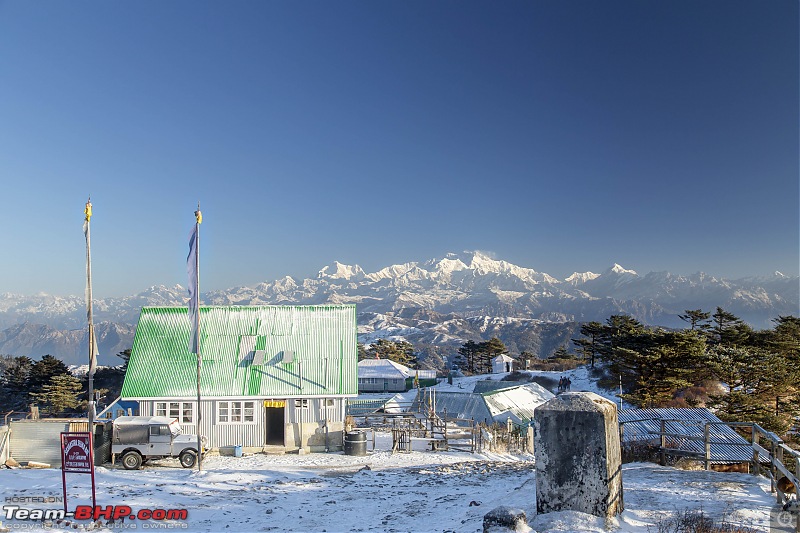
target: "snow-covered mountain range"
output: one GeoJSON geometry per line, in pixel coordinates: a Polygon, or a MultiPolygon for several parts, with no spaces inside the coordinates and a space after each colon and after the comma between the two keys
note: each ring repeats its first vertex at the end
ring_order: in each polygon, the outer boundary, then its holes
{"type": "MultiPolygon", "coordinates": [[[[202,293],[202,305],[238,305],[354,303],[358,305],[360,338],[364,343],[379,337],[401,336],[418,345],[456,346],[465,341],[498,335],[514,350],[526,349],[545,355],[574,334],[576,322],[603,321],[612,314],[627,313],[645,323],[669,326],[682,326],[677,315],[688,309],[714,310],[718,305],[758,327],[770,327],[770,320],[780,315],[797,315],[800,293],[798,278],[777,273],[770,277],[728,280],[701,273],[686,276],[656,271],[643,275],[616,264],[601,273],[577,272],[563,280],[477,252],[463,252],[425,261],[392,265],[368,274],[359,266],[335,262],[321,269],[316,278],[299,280],[288,276],[271,282],[202,293]]],[[[43,294],[31,296],[0,294],[0,353],[38,356],[50,352],[74,363],[83,360],[85,336],[68,330],[85,330],[85,312],[83,296],[61,297],[43,294]],[[47,327],[36,329],[30,324],[41,324],[47,327]]],[[[186,305],[187,295],[185,288],[156,286],[134,296],[95,300],[94,319],[107,337],[99,340],[104,363],[116,363],[112,355],[129,346],[141,306],[164,305],[186,305]]]]}

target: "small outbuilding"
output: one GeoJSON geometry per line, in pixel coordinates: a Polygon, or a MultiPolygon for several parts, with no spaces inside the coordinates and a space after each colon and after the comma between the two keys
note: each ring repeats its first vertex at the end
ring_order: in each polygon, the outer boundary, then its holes
{"type": "Polygon", "coordinates": [[[492,373],[498,373],[511,372],[513,371],[516,360],[506,354],[502,354],[492,359],[492,373]]]}
{"type": "Polygon", "coordinates": [[[386,359],[364,359],[358,363],[358,392],[404,392],[414,387],[414,382],[417,378],[423,384],[435,384],[436,374],[435,370],[415,370],[393,361],[386,359]]]}

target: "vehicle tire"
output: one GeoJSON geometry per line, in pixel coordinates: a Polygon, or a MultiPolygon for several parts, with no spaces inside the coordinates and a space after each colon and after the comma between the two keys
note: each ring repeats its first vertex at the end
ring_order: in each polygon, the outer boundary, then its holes
{"type": "Polygon", "coordinates": [[[197,458],[196,453],[192,450],[186,450],[180,453],[179,459],[181,466],[185,468],[191,468],[195,465],[197,458]]]}
{"type": "Polygon", "coordinates": [[[128,470],[135,470],[140,469],[143,462],[143,458],[138,452],[134,451],[130,451],[125,453],[122,457],[122,463],[124,468],[128,470]]]}

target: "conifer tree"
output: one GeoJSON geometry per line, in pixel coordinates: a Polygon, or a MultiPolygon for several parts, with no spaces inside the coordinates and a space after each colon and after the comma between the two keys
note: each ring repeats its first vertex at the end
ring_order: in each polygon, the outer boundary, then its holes
{"type": "Polygon", "coordinates": [[[0,377],[0,411],[5,412],[26,410],[29,398],[28,394],[30,383],[30,375],[33,361],[24,355],[10,359],[6,363],[5,369],[0,377]]]}
{"type": "Polygon", "coordinates": [[[372,344],[366,351],[368,358],[387,359],[412,368],[418,368],[418,360],[414,352],[413,345],[404,340],[398,341],[392,341],[385,339],[379,339],[377,342],[372,344]]]}
{"type": "Polygon", "coordinates": [[[31,394],[32,399],[40,404],[40,408],[51,414],[56,414],[63,413],[74,410],[78,407],[80,402],[79,397],[82,390],[82,384],[76,377],[66,374],[53,375],[49,382],[43,385],[40,392],[31,394]]]}
{"type": "Polygon", "coordinates": [[[492,370],[492,359],[500,355],[507,353],[507,349],[503,342],[498,337],[494,337],[491,339],[478,344],[478,357],[477,366],[479,373],[490,373],[492,370]]]}
{"type": "Polygon", "coordinates": [[[595,368],[595,357],[600,354],[600,340],[603,333],[604,327],[600,322],[594,321],[581,325],[580,332],[585,338],[576,339],[572,339],[573,344],[575,344],[579,353],[586,359],[590,359],[591,368],[595,368]]]}
{"type": "Polygon", "coordinates": [[[44,385],[49,383],[52,377],[59,375],[71,375],[66,365],[59,359],[48,354],[43,356],[39,361],[35,361],[32,366],[30,372],[29,389],[32,394],[39,393],[44,385]]]}
{"type": "Polygon", "coordinates": [[[471,340],[469,340],[462,345],[458,350],[459,355],[464,358],[466,371],[473,374],[478,372],[478,356],[480,348],[478,344],[471,340]]]}
{"type": "Polygon", "coordinates": [[[727,346],[737,346],[745,344],[752,333],[752,329],[748,326],[737,316],[717,306],[715,313],[711,314],[712,324],[709,331],[711,336],[711,343],[727,346]]]}
{"type": "Polygon", "coordinates": [[[690,330],[695,330],[706,331],[711,327],[708,321],[711,316],[711,312],[705,312],[700,309],[694,310],[686,310],[684,315],[678,315],[680,319],[690,324],[690,330]]]}

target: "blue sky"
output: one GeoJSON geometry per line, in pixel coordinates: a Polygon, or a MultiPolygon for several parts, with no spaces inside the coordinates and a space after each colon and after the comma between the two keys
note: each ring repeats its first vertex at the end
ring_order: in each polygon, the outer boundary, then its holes
{"type": "Polygon", "coordinates": [[[201,291],[253,284],[288,275],[305,278],[335,260],[371,269],[475,248],[561,278],[575,271],[601,271],[616,262],[642,273],[660,269],[682,274],[702,271],[726,277],[798,272],[798,3],[794,0],[549,1],[499,2],[442,1],[232,2],[80,2],[0,0],[0,180],[2,184],[0,292],[81,294],[84,282],[83,203],[91,193],[94,294],[98,298],[131,294],[155,284],[186,284],[185,261],[194,208],[201,202],[201,291]]]}

